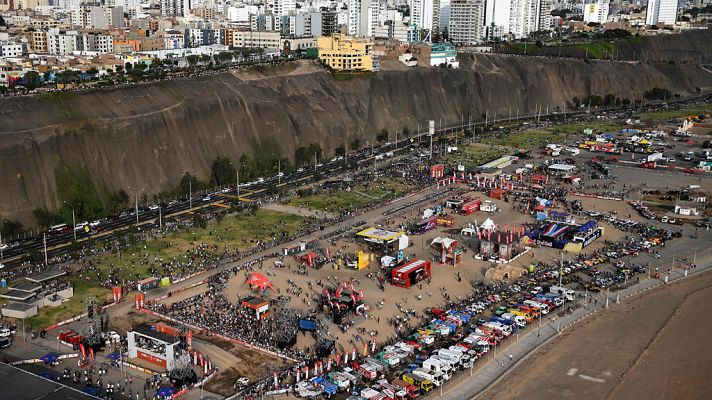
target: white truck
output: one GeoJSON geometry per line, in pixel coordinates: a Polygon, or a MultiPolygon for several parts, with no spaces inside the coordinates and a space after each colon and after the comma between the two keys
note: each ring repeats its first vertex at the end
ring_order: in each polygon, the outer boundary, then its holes
{"type": "Polygon", "coordinates": [[[444,380],[449,380],[452,375],[452,370],[451,366],[447,363],[437,358],[430,357],[423,362],[422,368],[435,372],[438,372],[442,374],[444,380]]]}
{"type": "Polygon", "coordinates": [[[414,374],[430,381],[436,386],[438,387],[442,385],[444,381],[444,378],[442,373],[429,370],[422,368],[418,368],[413,371],[413,375],[414,374]]]}
{"type": "Polygon", "coordinates": [[[575,293],[573,290],[565,288],[566,287],[557,286],[553,286],[549,288],[550,293],[556,294],[555,295],[564,297],[565,299],[569,301],[573,301],[575,297],[575,293]]]}
{"type": "Polygon", "coordinates": [[[457,363],[461,369],[469,368],[472,366],[471,363],[472,361],[470,355],[468,355],[464,349],[460,351],[456,346],[452,346],[447,349],[438,349],[438,355],[446,357],[451,359],[457,363]]]}

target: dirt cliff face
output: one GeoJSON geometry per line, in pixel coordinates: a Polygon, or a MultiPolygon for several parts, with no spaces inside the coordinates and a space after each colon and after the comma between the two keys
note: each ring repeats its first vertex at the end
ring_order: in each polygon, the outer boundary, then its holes
{"type": "Polygon", "coordinates": [[[359,137],[364,144],[370,143],[378,130],[385,128],[392,132],[407,126],[412,131],[425,129],[430,118],[443,125],[454,124],[471,114],[475,120],[487,110],[490,116],[532,112],[538,107],[562,108],[575,96],[614,94],[623,98],[640,99],[645,91],[655,87],[667,88],[676,93],[693,94],[699,86],[703,91],[712,90],[712,74],[694,65],[638,64],[489,56],[468,56],[460,70],[422,69],[378,73],[370,77],[341,82],[322,72],[245,81],[227,73],[207,77],[178,80],[62,95],[9,98],[0,101],[0,217],[32,222],[31,211],[37,207],[58,207],[54,171],[59,160],[71,166],[86,166],[96,184],[110,190],[124,189],[131,194],[151,194],[174,187],[186,170],[207,179],[212,160],[221,155],[234,159],[251,150],[253,143],[269,138],[277,140],[285,154],[292,156],[296,147],[318,142],[327,150],[359,137]]]}

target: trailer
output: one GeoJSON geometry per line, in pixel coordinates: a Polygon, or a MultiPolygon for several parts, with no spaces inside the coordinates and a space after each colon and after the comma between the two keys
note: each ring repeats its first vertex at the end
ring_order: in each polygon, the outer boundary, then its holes
{"type": "Polygon", "coordinates": [[[463,215],[468,215],[472,213],[480,210],[481,201],[479,199],[475,199],[467,202],[463,204],[460,208],[460,214],[463,215]]]}
{"type": "Polygon", "coordinates": [[[391,273],[391,281],[392,285],[404,288],[409,288],[413,285],[419,282],[431,278],[431,262],[427,260],[421,260],[415,259],[392,270],[391,273]]]}

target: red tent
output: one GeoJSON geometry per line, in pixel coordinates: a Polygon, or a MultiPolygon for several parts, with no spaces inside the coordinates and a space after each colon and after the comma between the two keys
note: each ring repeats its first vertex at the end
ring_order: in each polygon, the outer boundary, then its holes
{"type": "Polygon", "coordinates": [[[297,259],[301,262],[306,262],[311,268],[313,264],[313,260],[317,258],[318,256],[316,253],[312,252],[307,252],[309,253],[302,254],[297,257],[297,259]]]}
{"type": "Polygon", "coordinates": [[[267,288],[271,288],[274,290],[270,281],[263,275],[257,272],[252,272],[245,283],[249,284],[252,287],[260,289],[258,290],[263,290],[267,288]]]}

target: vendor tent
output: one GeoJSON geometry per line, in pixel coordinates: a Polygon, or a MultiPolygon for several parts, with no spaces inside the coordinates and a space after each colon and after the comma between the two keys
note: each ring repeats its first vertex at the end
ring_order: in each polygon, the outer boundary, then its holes
{"type": "Polygon", "coordinates": [[[247,284],[260,290],[263,290],[267,288],[273,288],[272,283],[263,275],[257,272],[252,272],[248,278],[246,282],[247,284]]]}
{"type": "Polygon", "coordinates": [[[494,231],[496,228],[497,227],[495,223],[489,218],[487,218],[480,226],[479,228],[483,230],[490,231],[494,231]]]}

